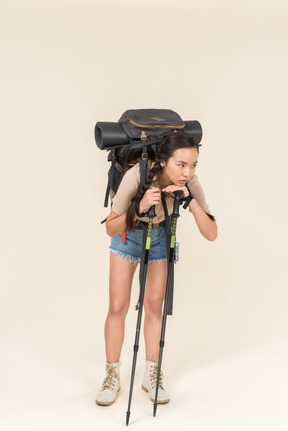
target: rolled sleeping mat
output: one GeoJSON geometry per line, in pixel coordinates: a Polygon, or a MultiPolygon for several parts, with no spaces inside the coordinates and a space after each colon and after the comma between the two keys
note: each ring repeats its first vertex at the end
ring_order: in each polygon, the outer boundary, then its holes
{"type": "Polygon", "coordinates": [[[202,137],[203,133],[201,125],[199,121],[195,120],[190,120],[192,121],[185,121],[185,123],[184,132],[193,137],[197,143],[198,144],[200,144],[202,137]]]}
{"type": "MultiPolygon", "coordinates": [[[[96,144],[100,150],[109,150],[129,144],[130,139],[119,122],[97,122],[95,126],[94,133],[96,144]]],[[[200,123],[196,119],[191,121],[185,121],[185,126],[183,131],[193,137],[199,145],[202,138],[202,128],[200,123]]]]}
{"type": "Polygon", "coordinates": [[[119,122],[97,122],[95,126],[94,134],[95,136],[95,140],[97,145],[100,150],[105,150],[103,149],[109,150],[113,148],[120,147],[129,143],[130,139],[119,122]]]}

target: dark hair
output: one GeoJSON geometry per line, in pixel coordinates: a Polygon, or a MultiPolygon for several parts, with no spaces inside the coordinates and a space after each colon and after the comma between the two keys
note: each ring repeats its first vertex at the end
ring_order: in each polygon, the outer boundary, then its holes
{"type": "MultiPolygon", "coordinates": [[[[177,149],[188,148],[196,148],[199,153],[199,145],[193,137],[183,132],[178,132],[167,135],[159,146],[157,150],[155,161],[154,165],[150,171],[146,181],[143,187],[139,191],[132,199],[131,203],[128,209],[126,219],[126,229],[129,231],[133,231],[135,228],[134,220],[135,216],[136,205],[139,204],[145,193],[149,189],[156,174],[160,173],[162,169],[161,162],[167,163],[177,149]]],[[[214,217],[207,214],[210,218],[214,217]]]]}

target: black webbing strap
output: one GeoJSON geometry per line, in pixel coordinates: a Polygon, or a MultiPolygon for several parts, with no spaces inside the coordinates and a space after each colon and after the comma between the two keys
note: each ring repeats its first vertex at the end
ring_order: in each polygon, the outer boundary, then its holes
{"type": "Polygon", "coordinates": [[[121,170],[115,169],[114,176],[114,180],[113,185],[111,183],[111,186],[113,186],[113,190],[115,190],[116,193],[117,191],[122,178],[123,170],[125,169],[121,168],[121,170]]]}
{"type": "MultiPolygon", "coordinates": [[[[165,229],[166,237],[167,259],[167,271],[168,273],[169,259],[170,244],[171,238],[171,225],[169,217],[168,212],[166,201],[164,192],[161,195],[161,199],[164,211],[165,217],[165,229]]],[[[170,286],[166,286],[169,290],[168,304],[167,311],[167,315],[172,315],[173,313],[173,309],[174,277],[174,261],[169,264],[173,265],[172,268],[172,274],[170,284],[171,282],[170,286]]]]}
{"type": "Polygon", "coordinates": [[[140,189],[142,188],[146,181],[147,175],[147,165],[148,155],[147,150],[148,152],[146,141],[144,144],[143,142],[142,152],[142,156],[137,159],[139,163],[140,169],[140,189]]]}
{"type": "Polygon", "coordinates": [[[143,228],[142,247],[141,258],[140,262],[139,275],[139,284],[140,288],[139,291],[139,295],[137,303],[135,309],[137,310],[139,309],[141,293],[141,285],[142,285],[141,281],[143,276],[144,262],[145,257],[146,243],[147,231],[148,223],[147,225],[143,223],[143,228]]]}
{"type": "Polygon", "coordinates": [[[104,207],[107,207],[108,205],[109,196],[111,187],[112,185],[113,175],[115,168],[115,159],[113,159],[111,163],[110,170],[109,168],[108,175],[108,182],[106,192],[105,194],[104,207]]]}

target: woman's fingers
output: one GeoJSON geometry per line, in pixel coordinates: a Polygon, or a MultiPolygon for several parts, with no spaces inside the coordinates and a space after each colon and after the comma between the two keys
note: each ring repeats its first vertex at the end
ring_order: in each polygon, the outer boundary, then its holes
{"type": "Polygon", "coordinates": [[[146,192],[147,198],[150,204],[152,202],[155,203],[157,201],[161,201],[161,192],[159,188],[156,188],[155,187],[148,189],[146,192]]]}
{"type": "Polygon", "coordinates": [[[182,196],[185,197],[189,195],[189,193],[187,187],[185,186],[170,185],[165,188],[161,190],[164,192],[171,193],[174,195],[176,191],[182,191],[182,196]]]}
{"type": "Polygon", "coordinates": [[[179,190],[184,191],[185,189],[187,190],[186,186],[168,185],[170,186],[168,186],[161,190],[164,192],[173,192],[179,190]]]}
{"type": "Polygon", "coordinates": [[[151,206],[161,203],[161,193],[160,189],[155,187],[152,187],[146,191],[140,203],[139,208],[140,206],[141,213],[145,212],[149,210],[151,206]]]}
{"type": "Polygon", "coordinates": [[[158,194],[160,193],[161,195],[161,190],[159,188],[155,187],[153,187],[149,188],[146,192],[146,194],[158,194]]]}
{"type": "Polygon", "coordinates": [[[148,203],[151,207],[151,205],[159,204],[161,201],[161,193],[154,193],[149,195],[148,194],[147,199],[148,203]]]}

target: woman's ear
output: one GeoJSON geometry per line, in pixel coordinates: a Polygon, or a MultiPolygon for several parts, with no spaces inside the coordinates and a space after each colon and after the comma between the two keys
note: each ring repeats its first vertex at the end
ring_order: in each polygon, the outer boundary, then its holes
{"type": "Polygon", "coordinates": [[[160,162],[160,166],[163,168],[165,166],[164,162],[160,162]]]}

